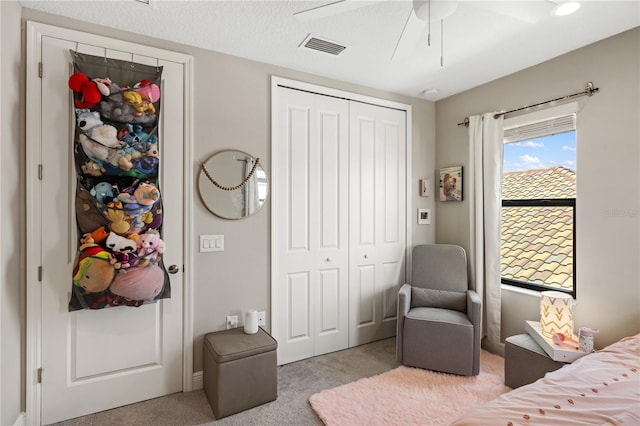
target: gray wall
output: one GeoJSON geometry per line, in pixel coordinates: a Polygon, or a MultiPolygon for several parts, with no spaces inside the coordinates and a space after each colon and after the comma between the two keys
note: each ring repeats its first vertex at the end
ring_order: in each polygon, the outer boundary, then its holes
{"type": "MultiPolygon", "coordinates": [[[[413,105],[411,211],[421,208],[435,209],[433,197],[423,198],[418,196],[418,178],[434,175],[435,157],[435,108],[432,102],[397,95],[174,43],[127,33],[23,8],[16,1],[1,1],[0,6],[2,25],[2,113],[0,125],[1,132],[2,208],[2,280],[0,284],[2,323],[0,373],[2,381],[0,424],[12,424],[24,407],[24,330],[25,326],[24,275],[24,206],[25,146],[24,127],[25,20],[31,20],[186,53],[194,56],[194,160],[192,185],[196,182],[198,164],[216,151],[231,148],[239,149],[260,157],[266,171],[270,175],[270,76],[274,75],[413,105]]],[[[223,329],[226,314],[242,314],[248,307],[267,311],[267,325],[270,319],[270,207],[268,203],[255,215],[245,220],[233,221],[222,220],[209,213],[196,195],[193,206],[194,218],[193,250],[194,254],[193,288],[194,292],[194,371],[201,370],[202,336],[208,332],[223,329]],[[225,251],[220,253],[198,253],[197,248],[199,234],[225,234],[225,251]]],[[[410,230],[414,244],[434,242],[434,225],[418,225],[413,220],[410,230]]]]}
{"type": "MultiPolygon", "coordinates": [[[[574,310],[575,327],[589,326],[601,329],[596,338],[596,347],[602,347],[622,337],[640,332],[640,212],[640,27],[629,31],[569,53],[525,70],[440,101],[436,102],[436,166],[468,165],[468,145],[467,128],[455,125],[466,116],[515,108],[583,90],[587,81],[592,81],[602,91],[591,97],[579,98],[579,110],[577,118],[577,241],[576,253],[577,303],[574,310]]],[[[524,320],[539,320],[539,294],[534,292],[514,291],[512,287],[502,292],[502,338],[524,332],[524,320]]],[[[469,202],[457,203],[437,203],[436,241],[440,243],[457,243],[469,249],[469,202]]]]}

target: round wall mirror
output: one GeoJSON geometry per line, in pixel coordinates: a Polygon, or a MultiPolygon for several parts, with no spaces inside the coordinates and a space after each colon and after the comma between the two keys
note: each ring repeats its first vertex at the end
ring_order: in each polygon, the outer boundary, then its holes
{"type": "Polygon", "coordinates": [[[259,159],[241,151],[233,150],[225,150],[212,155],[201,164],[198,180],[198,188],[200,197],[208,210],[217,216],[227,219],[241,219],[257,212],[264,203],[268,193],[268,179],[259,159]]]}

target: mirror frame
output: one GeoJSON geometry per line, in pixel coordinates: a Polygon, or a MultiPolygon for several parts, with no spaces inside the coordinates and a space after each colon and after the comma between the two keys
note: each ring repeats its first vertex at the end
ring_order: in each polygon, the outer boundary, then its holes
{"type": "MultiPolygon", "coordinates": [[[[226,216],[224,213],[216,212],[211,199],[207,200],[203,194],[202,183],[205,182],[209,185],[215,186],[209,179],[202,166],[207,164],[212,158],[223,154],[234,153],[255,159],[261,160],[260,159],[244,151],[235,149],[225,149],[216,152],[209,156],[203,161],[200,164],[197,179],[198,179],[197,184],[198,194],[203,204],[208,211],[214,215],[222,219],[233,220],[238,220],[247,218],[259,212],[266,203],[269,192],[269,188],[270,184],[268,175],[261,161],[260,160],[254,173],[261,169],[264,172],[266,180],[266,191],[263,202],[251,213],[242,216],[234,217],[226,216]]],[[[216,171],[208,170],[209,174],[214,175],[216,171]]],[[[242,190],[244,186],[235,190],[229,191],[230,192],[242,190]]],[[[255,174],[251,178],[255,179],[255,174]]],[[[222,189],[218,188],[218,190],[223,191],[222,189]]]]}

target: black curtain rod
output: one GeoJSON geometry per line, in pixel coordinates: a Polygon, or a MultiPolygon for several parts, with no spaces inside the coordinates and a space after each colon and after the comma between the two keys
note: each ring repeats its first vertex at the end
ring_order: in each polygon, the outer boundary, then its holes
{"type": "MultiPolygon", "coordinates": [[[[599,88],[595,87],[592,82],[588,82],[586,86],[584,91],[568,95],[550,100],[530,105],[525,106],[507,111],[496,113],[494,116],[495,120],[501,116],[520,111],[536,107],[550,103],[567,100],[572,98],[586,95],[587,96],[591,96],[595,93],[599,92],[599,88]]],[[[468,128],[469,124],[469,118],[465,117],[463,121],[457,124],[458,126],[463,125],[468,128]]]]}

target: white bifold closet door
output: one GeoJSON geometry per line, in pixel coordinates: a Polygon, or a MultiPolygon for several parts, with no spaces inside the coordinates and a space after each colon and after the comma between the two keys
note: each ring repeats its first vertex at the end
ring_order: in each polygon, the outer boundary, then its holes
{"type": "Polygon", "coordinates": [[[279,343],[278,363],[282,364],[346,348],[348,343],[348,104],[346,100],[317,95],[292,89],[279,88],[281,97],[277,121],[279,140],[273,143],[274,156],[272,166],[277,186],[272,193],[278,198],[271,201],[278,204],[272,220],[276,222],[277,231],[273,236],[277,279],[272,285],[277,286],[277,312],[273,312],[273,331],[279,343]]]}
{"type": "Polygon", "coordinates": [[[403,111],[278,86],[279,101],[273,111],[272,171],[274,187],[272,194],[273,298],[272,331],[278,342],[278,363],[283,364],[395,335],[396,297],[398,288],[404,281],[406,169],[406,117],[403,111]]]}
{"type": "Polygon", "coordinates": [[[405,280],[406,216],[406,115],[405,111],[356,102],[350,102],[350,227],[350,262],[349,299],[350,328],[349,347],[393,336],[396,332],[397,292],[405,280]]]}

